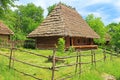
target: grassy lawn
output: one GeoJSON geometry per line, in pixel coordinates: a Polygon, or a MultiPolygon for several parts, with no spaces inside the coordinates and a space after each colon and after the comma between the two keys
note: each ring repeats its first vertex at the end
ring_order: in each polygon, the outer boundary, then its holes
{"type": "MultiPolygon", "coordinates": [[[[77,75],[70,79],[67,80],[102,80],[104,79],[100,76],[105,73],[110,74],[116,77],[118,79],[116,80],[120,80],[120,58],[118,57],[113,57],[113,59],[114,60],[110,61],[110,55],[107,55],[107,59],[106,62],[102,61],[101,62],[97,62],[96,67],[90,64],[86,64],[82,65],[82,70],[85,71],[81,75],[77,75]]],[[[3,57],[0,54],[0,80],[36,80],[32,78],[18,73],[12,70],[9,70],[7,66],[9,61],[8,60],[7,58],[3,57]],[[7,74],[7,78],[6,76],[7,74]]],[[[14,67],[20,71],[22,71],[28,73],[44,80],[50,80],[51,78],[51,70],[40,69],[38,68],[33,67],[17,62],[15,62],[14,65],[14,67]]],[[[45,58],[39,57],[31,54],[25,53],[27,52],[22,52],[17,50],[13,52],[15,57],[20,60],[27,62],[32,63],[37,65],[50,67],[52,66],[51,62],[47,62],[49,61],[45,58]]],[[[55,78],[61,78],[66,76],[64,75],[70,75],[67,73],[75,74],[75,66],[70,66],[72,67],[67,67],[59,68],[58,71],[55,71],[55,78]]],[[[54,54],[52,50],[39,50],[25,49],[25,50],[39,54],[41,54],[47,56],[54,54]]],[[[57,63],[56,65],[61,65],[74,63],[76,62],[76,58],[68,58],[70,59],[66,59],[64,63],[62,62],[57,63]]],[[[103,58],[103,53],[102,49],[99,49],[95,51],[96,53],[96,58],[97,60],[103,58]]],[[[62,53],[56,52],[56,56],[65,56],[76,55],[76,52],[72,53],[66,52],[67,53],[62,53]]],[[[91,61],[91,57],[90,56],[88,57],[82,57],[82,62],[89,62],[91,61]]],[[[6,49],[0,49],[0,53],[6,54],[9,55],[10,50],[6,49]]],[[[83,51],[80,53],[85,54],[90,54],[90,51],[83,51]]]]}

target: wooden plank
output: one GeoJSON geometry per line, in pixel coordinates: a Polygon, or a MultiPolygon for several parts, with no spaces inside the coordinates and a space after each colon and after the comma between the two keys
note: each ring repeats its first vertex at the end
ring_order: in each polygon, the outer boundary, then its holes
{"type": "Polygon", "coordinates": [[[73,36],[71,39],[72,45],[73,47],[74,45],[73,40],[73,36]]]}
{"type": "Polygon", "coordinates": [[[90,48],[94,49],[97,49],[99,47],[96,45],[81,45],[79,46],[72,46],[76,49],[92,49],[90,48]]]}
{"type": "Polygon", "coordinates": [[[9,70],[11,68],[12,60],[12,55],[13,51],[12,53],[13,49],[11,47],[10,51],[10,55],[9,62],[9,70]]]}
{"type": "Polygon", "coordinates": [[[94,62],[93,57],[93,50],[91,50],[91,63],[93,66],[93,60],[94,62]]]}
{"type": "Polygon", "coordinates": [[[54,48],[53,53],[53,57],[52,70],[52,75],[51,80],[54,80],[55,72],[55,53],[56,53],[54,48]]]}
{"type": "Polygon", "coordinates": [[[81,62],[82,64],[81,53],[79,50],[79,72],[82,72],[82,65],[81,62]]]}
{"type": "MultiPolygon", "coordinates": [[[[78,59],[79,55],[77,50],[77,52],[76,55],[77,53],[76,59],[76,63],[78,63],[78,59]]],[[[76,64],[75,69],[75,73],[77,73],[78,64],[76,64]]]]}
{"type": "Polygon", "coordinates": [[[94,50],[94,64],[96,67],[96,55],[94,50]]]}

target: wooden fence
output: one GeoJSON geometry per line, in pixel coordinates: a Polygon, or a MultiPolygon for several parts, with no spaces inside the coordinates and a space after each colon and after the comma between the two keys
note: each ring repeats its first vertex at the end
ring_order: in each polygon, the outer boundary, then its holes
{"type": "MultiPolygon", "coordinates": [[[[9,68],[12,69],[13,69],[18,72],[31,77],[38,80],[44,80],[39,78],[38,78],[34,76],[21,71],[20,71],[11,65],[14,65],[15,61],[20,63],[28,65],[34,67],[44,69],[51,70],[52,75],[51,76],[51,80],[64,80],[70,78],[71,78],[77,74],[81,74],[83,72],[82,70],[82,66],[86,64],[88,64],[95,65],[96,67],[96,62],[102,61],[106,61],[106,53],[108,53],[112,54],[112,50],[111,52],[107,52],[105,49],[103,52],[103,57],[100,59],[96,59],[96,54],[94,50],[91,50],[91,54],[81,54],[81,51],[79,50],[76,51],[76,55],[70,56],[66,56],[60,57],[56,56],[56,51],[54,48],[53,53],[51,56],[47,56],[39,54],[34,53],[32,52],[17,48],[15,48],[12,46],[13,47],[7,49],[10,49],[10,55],[6,55],[2,53],[0,53],[0,55],[7,57],[9,60],[9,68]],[[52,59],[51,64],[52,62],[52,66],[51,67],[41,66],[36,65],[32,63],[30,63],[20,60],[16,59],[13,53],[14,50],[18,50],[22,52],[26,52],[26,54],[30,54],[41,57],[48,59],[52,59]],[[69,67],[71,66],[75,66],[75,74],[68,73],[68,74],[72,74],[71,75],[58,78],[55,78],[55,75],[56,69],[59,69],[63,67],[69,67]],[[56,65],[57,61],[62,60],[68,59],[69,58],[76,58],[76,59],[75,63],[60,65],[56,65]],[[91,61],[87,62],[82,62],[81,58],[83,57],[87,57],[85,56],[91,57],[91,61]]],[[[111,55],[110,59],[112,60],[112,56],[114,55],[111,55]]]]}

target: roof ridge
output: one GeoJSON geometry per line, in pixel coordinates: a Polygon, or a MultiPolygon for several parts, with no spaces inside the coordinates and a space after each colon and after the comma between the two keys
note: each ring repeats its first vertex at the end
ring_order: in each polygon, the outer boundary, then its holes
{"type": "Polygon", "coordinates": [[[29,34],[28,37],[38,37],[53,36],[72,36],[70,37],[75,36],[82,37],[97,38],[99,37],[89,26],[84,20],[80,14],[75,10],[68,7],[62,4],[57,4],[50,14],[48,15],[41,25],[29,34]]]}

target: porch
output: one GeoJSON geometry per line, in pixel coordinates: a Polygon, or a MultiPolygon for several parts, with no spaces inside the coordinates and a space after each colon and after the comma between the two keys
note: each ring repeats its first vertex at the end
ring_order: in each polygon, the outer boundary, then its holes
{"type": "Polygon", "coordinates": [[[69,48],[71,46],[76,49],[97,49],[98,47],[99,46],[95,45],[94,44],[93,38],[89,38],[81,37],[70,37],[66,38],[66,47],[69,48]]]}
{"type": "Polygon", "coordinates": [[[73,48],[78,49],[97,49],[99,47],[96,45],[80,45],[78,46],[73,46],[73,48]]]}

